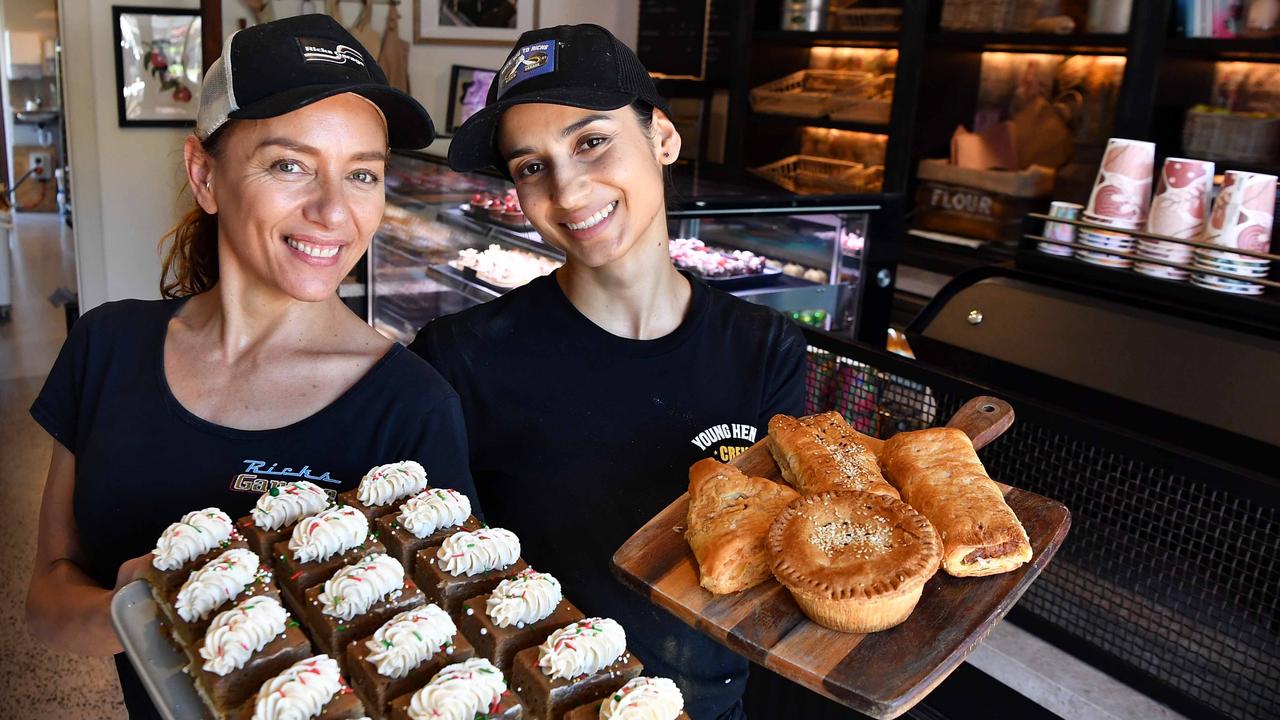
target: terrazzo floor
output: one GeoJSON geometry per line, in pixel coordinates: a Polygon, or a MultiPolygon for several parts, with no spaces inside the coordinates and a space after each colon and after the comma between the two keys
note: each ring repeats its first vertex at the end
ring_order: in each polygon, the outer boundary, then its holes
{"type": "Polygon", "coordinates": [[[45,375],[65,337],[64,313],[46,299],[59,286],[75,287],[71,233],[54,214],[18,214],[14,239],[12,320],[0,325],[0,569],[0,707],[0,718],[58,718],[62,720],[113,720],[126,717],[111,660],[54,653],[36,643],[27,632],[24,614],[25,595],[32,564],[40,499],[53,441],[26,413],[43,383],[45,375]]]}

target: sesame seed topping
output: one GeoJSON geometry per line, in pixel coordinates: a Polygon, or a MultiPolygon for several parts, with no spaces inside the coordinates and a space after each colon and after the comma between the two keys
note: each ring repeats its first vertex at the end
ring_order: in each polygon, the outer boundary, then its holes
{"type": "Polygon", "coordinates": [[[868,523],[855,524],[845,520],[821,524],[815,527],[810,534],[809,541],[824,552],[829,557],[834,557],[837,552],[850,552],[862,559],[870,559],[879,555],[891,548],[892,532],[890,528],[882,526],[878,527],[868,523]]]}

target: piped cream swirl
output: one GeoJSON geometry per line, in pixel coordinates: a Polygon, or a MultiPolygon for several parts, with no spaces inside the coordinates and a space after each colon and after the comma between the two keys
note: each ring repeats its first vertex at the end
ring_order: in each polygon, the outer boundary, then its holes
{"type": "Polygon", "coordinates": [[[205,618],[214,610],[243,592],[255,580],[260,564],[258,556],[250,550],[242,548],[234,548],[223,553],[193,573],[180,588],[174,605],[179,615],[185,622],[193,622],[205,618]]]}
{"type": "Polygon", "coordinates": [[[386,677],[399,678],[406,676],[412,669],[442,650],[451,650],[452,639],[457,632],[456,626],[447,613],[436,604],[433,603],[400,613],[379,628],[365,644],[371,651],[366,660],[374,665],[379,674],[386,677]]]}
{"type": "Polygon", "coordinates": [[[655,677],[637,677],[628,682],[619,690],[604,700],[600,708],[599,720],[675,720],[685,708],[682,693],[673,681],[667,678],[655,677]]]}
{"type": "Polygon", "coordinates": [[[153,566],[162,571],[175,570],[187,562],[216,548],[231,537],[233,529],[232,520],[222,511],[214,506],[185,514],[180,521],[169,525],[159,538],[154,553],[153,566]]]}
{"type": "Polygon", "coordinates": [[[331,699],[343,689],[337,661],[323,654],[299,661],[262,685],[258,692],[251,720],[305,720],[318,716],[331,699]]]}
{"type": "Polygon", "coordinates": [[[447,666],[434,676],[431,681],[412,696],[407,711],[410,720],[472,720],[480,714],[490,712],[500,703],[507,686],[502,674],[489,660],[482,658],[473,658],[466,661],[447,666]]]}
{"type": "Polygon", "coordinates": [[[624,654],[626,647],[625,632],[620,624],[609,618],[589,618],[571,624],[552,633],[539,648],[539,666],[548,677],[567,679],[593,674],[610,665],[624,654]]]}
{"type": "Polygon", "coordinates": [[[427,487],[427,478],[424,468],[416,461],[408,460],[374,467],[363,477],[357,491],[357,499],[366,506],[384,506],[402,498],[421,492],[427,487]]]}
{"type": "Polygon", "coordinates": [[[462,531],[454,534],[447,538],[436,553],[441,569],[455,576],[471,576],[508,567],[516,562],[520,554],[520,543],[518,537],[511,531],[499,528],[485,528],[474,532],[462,531]]]}
{"type": "Polygon", "coordinates": [[[373,553],[352,564],[341,569],[324,584],[324,590],[318,596],[324,614],[346,620],[368,611],[373,605],[387,597],[398,597],[404,586],[404,568],[398,560],[384,553],[373,553]]]}
{"type": "Polygon", "coordinates": [[[358,510],[348,506],[337,506],[322,511],[297,523],[287,546],[296,561],[301,563],[321,561],[359,546],[367,540],[369,529],[368,519],[358,510]]]}
{"type": "Polygon", "coordinates": [[[242,668],[252,655],[260,651],[276,637],[285,632],[288,614],[278,601],[270,596],[255,596],[241,602],[234,607],[215,616],[207,631],[199,651],[200,656],[206,661],[202,666],[206,671],[222,676],[242,668]]]}
{"type": "Polygon", "coordinates": [[[261,495],[251,513],[254,524],[258,527],[268,531],[276,530],[296,522],[302,518],[319,512],[325,508],[328,503],[328,495],[323,489],[313,483],[304,480],[289,483],[275,488],[261,495]]]}
{"type": "Polygon", "coordinates": [[[416,537],[423,538],[441,529],[462,525],[472,513],[469,497],[452,489],[433,488],[411,497],[402,505],[398,520],[400,525],[416,537]]]}
{"type": "Polygon", "coordinates": [[[498,627],[524,626],[542,620],[550,615],[563,598],[561,583],[553,576],[529,568],[499,583],[486,601],[486,612],[498,627]]]}

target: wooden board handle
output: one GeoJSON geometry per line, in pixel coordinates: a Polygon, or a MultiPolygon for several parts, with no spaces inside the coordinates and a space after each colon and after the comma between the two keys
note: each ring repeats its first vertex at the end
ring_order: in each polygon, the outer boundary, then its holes
{"type": "Polygon", "coordinates": [[[993,441],[1006,431],[1014,423],[1014,411],[1011,405],[1001,399],[989,396],[978,396],[965,403],[953,416],[946,427],[960,429],[968,435],[976,449],[980,449],[993,441]]]}

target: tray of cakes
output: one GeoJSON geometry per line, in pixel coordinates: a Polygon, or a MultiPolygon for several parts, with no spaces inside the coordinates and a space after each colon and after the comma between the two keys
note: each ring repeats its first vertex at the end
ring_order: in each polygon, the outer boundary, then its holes
{"type": "Polygon", "coordinates": [[[500,194],[486,191],[477,192],[472,195],[469,202],[461,204],[459,208],[463,213],[475,219],[485,221],[518,232],[528,232],[534,229],[522,211],[516,191],[513,187],[500,194]]]}
{"type": "Polygon", "coordinates": [[[885,441],[861,435],[835,411],[803,418],[778,415],[769,422],[769,434],[727,465],[705,458],[690,468],[690,489],[638,531],[613,555],[614,571],[621,581],[696,629],[775,672],[871,717],[893,718],[905,713],[954,670],[1011,608],[1060,547],[1070,526],[1070,512],[1056,501],[990,480],[975,452],[1013,424],[1013,408],[997,398],[979,397],[964,405],[946,427],[899,433],[885,441]]]}
{"type": "Polygon", "coordinates": [[[675,238],[670,241],[669,252],[672,260],[676,267],[690,272],[711,284],[723,287],[734,287],[782,274],[782,267],[764,257],[745,250],[721,250],[707,246],[704,242],[696,238],[675,238]]]}
{"type": "Polygon", "coordinates": [[[496,244],[490,244],[486,249],[467,248],[460,251],[455,259],[448,262],[448,267],[461,272],[466,279],[481,282],[500,292],[522,286],[536,278],[551,273],[563,263],[556,259],[524,250],[508,249],[496,244]]]}
{"type": "Polygon", "coordinates": [[[450,489],[430,486],[421,465],[408,461],[373,467],[357,488],[331,500],[324,490],[306,480],[275,484],[261,496],[249,515],[234,521],[217,507],[193,511],[176,520],[158,539],[150,569],[112,599],[112,620],[126,652],[162,716],[173,719],[292,720],[296,718],[402,720],[576,720],[632,717],[636,711],[661,720],[687,720],[678,688],[668,679],[642,676],[643,664],[628,650],[625,629],[608,617],[585,617],[564,595],[558,579],[532,568],[522,559],[519,538],[506,529],[486,527],[473,515],[468,497],[450,489]]]}

